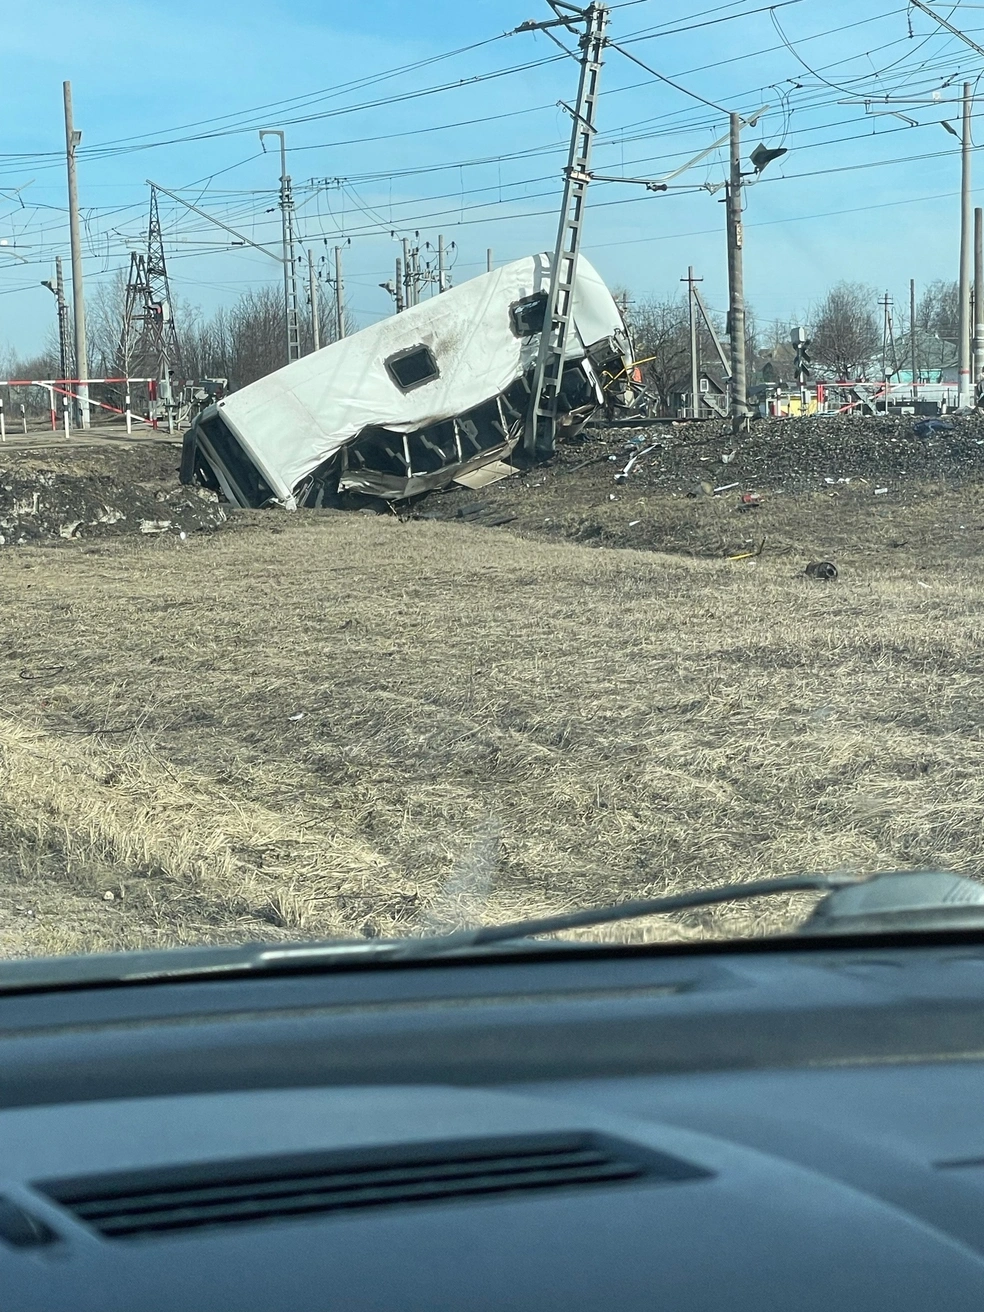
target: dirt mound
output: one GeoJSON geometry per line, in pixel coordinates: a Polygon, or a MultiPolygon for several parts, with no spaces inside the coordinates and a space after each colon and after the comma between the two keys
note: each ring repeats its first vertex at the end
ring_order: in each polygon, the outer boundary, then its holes
{"type": "Polygon", "coordinates": [[[760,421],[742,438],[733,440],[729,425],[722,423],[684,424],[642,429],[598,429],[591,433],[588,441],[611,449],[607,454],[627,453],[647,451],[630,473],[632,483],[674,491],[694,491],[704,480],[719,485],[733,482],[789,491],[822,490],[831,479],[869,480],[881,486],[916,480],[976,481],[984,476],[984,418],[975,415],[945,420],[952,427],[920,438],[914,431],[915,423],[910,416],[896,419],[826,416],[760,421]]]}
{"type": "Polygon", "coordinates": [[[767,554],[797,555],[809,560],[843,553],[882,556],[910,543],[926,557],[942,549],[959,556],[976,553],[981,529],[977,490],[984,479],[984,419],[955,417],[951,429],[922,438],[915,435],[913,420],[828,417],[759,422],[736,441],[725,423],[687,423],[588,430],[578,443],[561,445],[553,461],[477,491],[455,489],[426,498],[411,512],[424,518],[455,519],[476,527],[505,527],[520,535],[566,539],[584,545],[625,547],[707,557],[738,556],[759,551],[765,539],[767,554]]]}
{"type": "Polygon", "coordinates": [[[9,450],[0,454],[0,546],[21,545],[31,542],[99,538],[121,534],[187,533],[218,527],[228,516],[216,495],[206,489],[182,487],[177,479],[180,448],[172,443],[116,443],[102,447],[9,450]]]}

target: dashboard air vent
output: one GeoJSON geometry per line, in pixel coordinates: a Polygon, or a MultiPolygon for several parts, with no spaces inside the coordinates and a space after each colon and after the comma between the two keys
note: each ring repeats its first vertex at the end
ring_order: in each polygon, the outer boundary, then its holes
{"type": "Polygon", "coordinates": [[[667,1184],[705,1178],[709,1173],[684,1161],[593,1132],[523,1136],[397,1146],[299,1156],[198,1164],[193,1166],[42,1182],[34,1186],[107,1238],[125,1238],[207,1227],[410,1204],[432,1204],[474,1197],[641,1182],[667,1184]]]}

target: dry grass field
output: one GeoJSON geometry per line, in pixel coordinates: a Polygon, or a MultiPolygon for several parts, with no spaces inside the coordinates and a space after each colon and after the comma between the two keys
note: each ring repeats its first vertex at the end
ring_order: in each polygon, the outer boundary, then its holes
{"type": "MultiPolygon", "coordinates": [[[[819,500],[788,501],[768,527],[783,549],[751,561],[581,545],[499,530],[361,514],[240,514],[221,532],[32,546],[0,552],[0,875],[0,954],[9,955],[306,935],[408,934],[707,884],[813,870],[940,866],[981,874],[984,824],[984,632],[976,490],[967,488],[864,517],[861,507],[824,536],[819,500]],[[836,539],[841,580],[825,585],[804,578],[804,561],[836,539]]],[[[812,905],[803,897],[616,927],[604,934],[623,939],[778,931],[812,905]]],[[[705,510],[681,510],[713,538],[717,503],[705,510]]]]}

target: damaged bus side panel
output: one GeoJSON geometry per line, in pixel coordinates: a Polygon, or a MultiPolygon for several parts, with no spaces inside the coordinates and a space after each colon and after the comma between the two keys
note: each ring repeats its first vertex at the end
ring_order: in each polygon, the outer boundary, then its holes
{"type": "MultiPolygon", "coordinates": [[[[317,505],[340,489],[395,500],[420,494],[512,452],[521,437],[529,408],[532,373],[545,312],[549,258],[542,254],[506,265],[328,346],[244,388],[205,410],[184,437],[181,481],[203,483],[243,507],[317,505]]],[[[594,269],[581,259],[574,296],[574,326],[565,361],[559,427],[574,432],[601,403],[624,400],[631,362],[629,337],[616,304],[594,269]]]]}

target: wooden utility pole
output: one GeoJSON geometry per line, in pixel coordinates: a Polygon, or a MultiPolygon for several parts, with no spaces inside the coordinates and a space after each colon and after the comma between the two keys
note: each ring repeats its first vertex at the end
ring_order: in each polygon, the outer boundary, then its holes
{"type": "Polygon", "coordinates": [[[747,398],[743,277],[742,182],[740,148],[741,117],[736,113],[730,113],[730,178],[726,195],[729,290],[729,334],[730,338],[732,431],[736,434],[744,429],[747,422],[747,398]]]}
{"type": "Polygon", "coordinates": [[[887,290],[881,301],[883,311],[882,371],[883,387],[883,398],[885,414],[888,415],[889,389],[888,348],[890,329],[890,309],[892,302],[887,290]]]}
{"type": "Polygon", "coordinates": [[[317,280],[312,249],[308,247],[308,262],[309,295],[311,310],[313,349],[315,351],[320,350],[320,325],[317,280]]]}
{"type": "Polygon", "coordinates": [[[972,273],[971,124],[972,88],[968,81],[963,84],[962,107],[961,158],[961,209],[959,293],[958,392],[958,408],[965,409],[973,406],[974,396],[971,375],[971,350],[970,293],[972,273]]]}
{"type": "Polygon", "coordinates": [[[695,277],[693,267],[689,265],[687,278],[680,280],[688,283],[688,303],[691,393],[690,417],[697,420],[700,416],[700,393],[699,388],[700,368],[695,297],[695,283],[702,280],[695,277]]]}
{"type": "Polygon", "coordinates": [[[913,390],[912,394],[914,404],[918,399],[918,364],[916,330],[916,301],[915,280],[910,278],[910,318],[909,322],[910,336],[910,364],[913,390]]]}
{"type": "Polygon", "coordinates": [[[342,276],[341,247],[335,245],[334,249],[335,295],[335,307],[337,340],[341,340],[345,335],[344,308],[344,292],[342,276]]]}
{"type": "Polygon", "coordinates": [[[82,429],[88,429],[90,425],[88,370],[82,260],[76,165],[76,150],[82,134],[74,130],[71,81],[64,81],[63,87],[67,164],[68,196],[72,274],[75,353],[77,376],[77,396],[82,429]]]}
{"type": "Polygon", "coordinates": [[[974,295],[973,299],[974,315],[973,370],[974,403],[980,405],[981,385],[984,374],[984,209],[975,207],[974,216],[974,295]]]}

